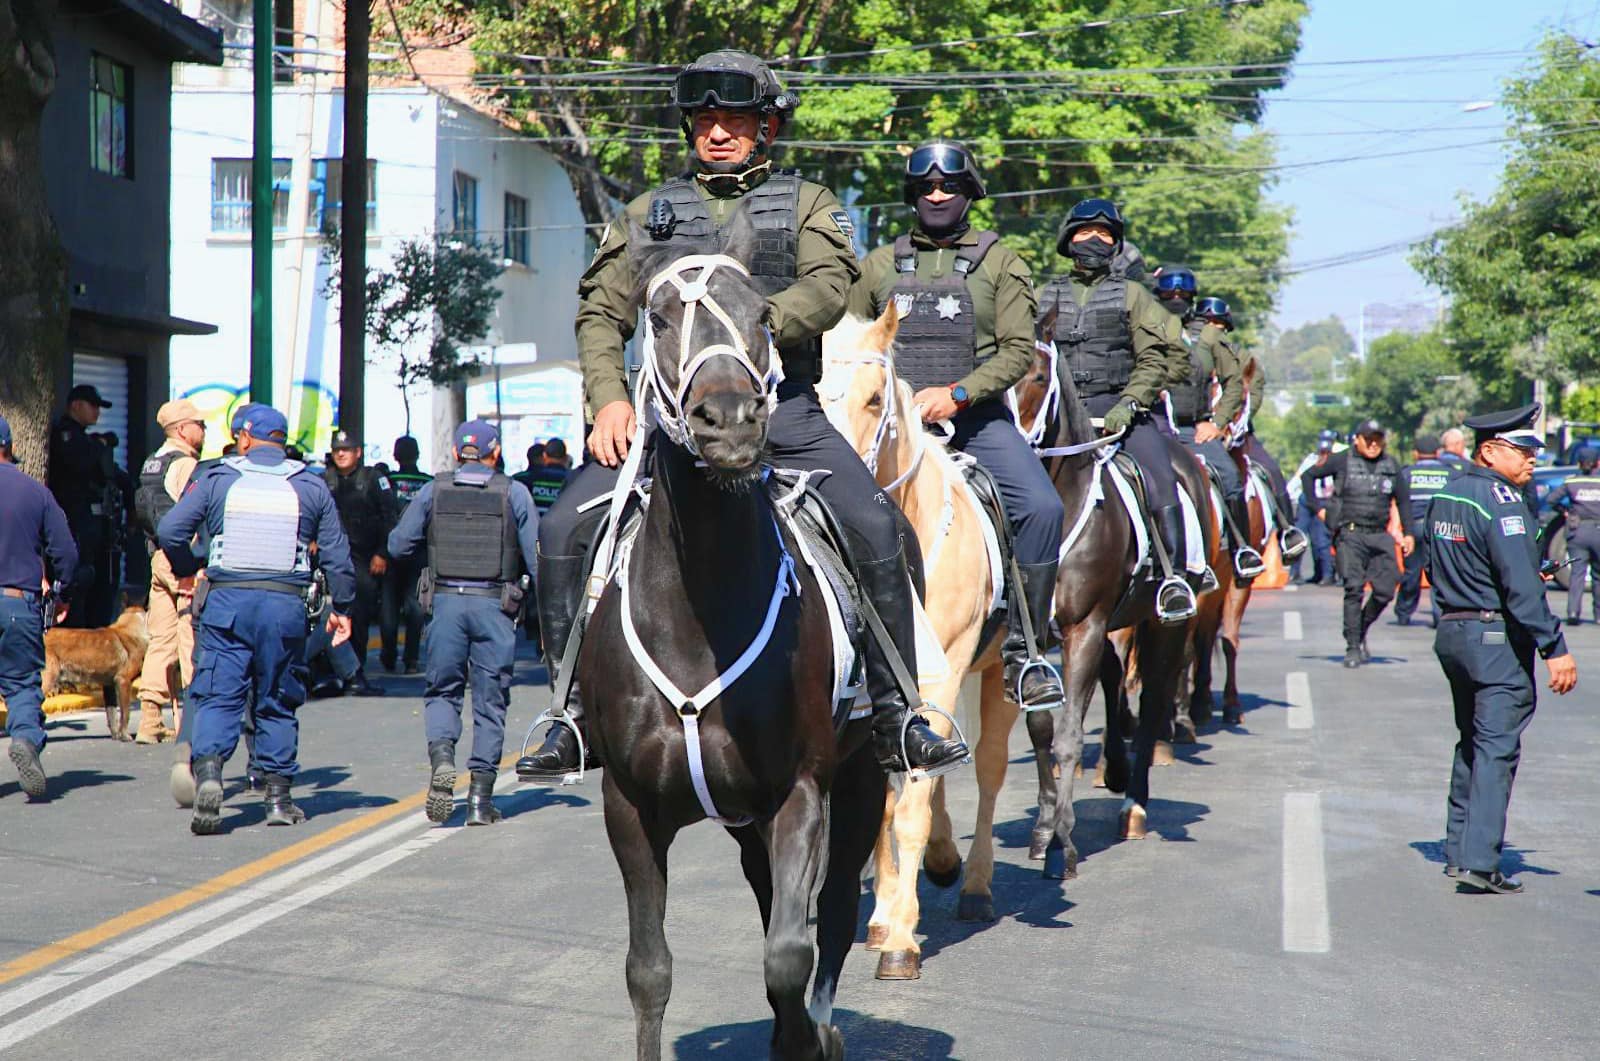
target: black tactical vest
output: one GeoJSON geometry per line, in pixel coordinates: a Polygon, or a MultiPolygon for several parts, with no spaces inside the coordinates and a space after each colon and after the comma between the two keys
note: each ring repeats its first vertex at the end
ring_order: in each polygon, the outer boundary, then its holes
{"type": "Polygon", "coordinates": [[[1168,385],[1167,389],[1172,405],[1174,421],[1180,426],[1191,426],[1211,412],[1210,384],[1215,365],[1209,350],[1190,329],[1186,323],[1183,334],[1190,370],[1188,379],[1180,383],[1168,385]]]}
{"type": "Polygon", "coordinates": [[[1427,457],[1404,469],[1410,500],[1410,516],[1414,519],[1423,517],[1432,498],[1445,488],[1455,473],[1450,467],[1434,457],[1427,457]]]}
{"type": "Polygon", "coordinates": [[[443,581],[498,583],[515,581],[521,574],[521,559],[514,518],[509,503],[510,478],[497,471],[483,484],[463,481],[459,474],[451,480],[435,479],[428,533],[430,565],[436,579],[443,581]]]}
{"type": "Polygon", "coordinates": [[[1131,329],[1127,312],[1126,279],[1114,273],[1092,288],[1084,305],[1078,306],[1074,293],[1081,285],[1069,276],[1058,277],[1047,286],[1040,300],[1041,311],[1054,304],[1058,309],[1055,341],[1081,398],[1085,400],[1108,394],[1120,394],[1130,380],[1134,362],[1131,329]]]}
{"type": "Polygon", "coordinates": [[[145,461],[141,468],[135,493],[135,517],[138,525],[145,535],[148,550],[153,554],[156,547],[156,528],[159,522],[175,505],[165,488],[164,481],[169,469],[174,462],[189,455],[179,450],[172,450],[151,457],[145,461]]]}
{"type": "Polygon", "coordinates": [[[1369,461],[1351,450],[1340,490],[1339,521],[1343,524],[1356,524],[1359,529],[1381,529],[1388,524],[1390,503],[1394,495],[1394,483],[1400,472],[1398,464],[1391,454],[1385,453],[1375,461],[1369,461]]]}
{"type": "Polygon", "coordinates": [[[382,493],[378,473],[373,469],[361,464],[346,476],[330,463],[323,471],[324,480],[333,495],[338,513],[353,553],[368,558],[382,550],[385,531],[382,493]]]}
{"type": "Polygon", "coordinates": [[[952,248],[956,253],[951,272],[923,283],[915,276],[919,254],[908,235],[898,236],[893,249],[895,266],[899,279],[890,292],[900,317],[895,360],[897,374],[916,389],[951,385],[968,375],[978,364],[976,353],[976,313],[967,280],[999,238],[994,232],[979,232],[976,245],[952,248]]]}
{"type": "MultiPolygon", "coordinates": [[[[742,196],[741,205],[757,231],[756,251],[748,266],[754,286],[769,298],[790,286],[796,278],[799,223],[799,196],[803,180],[790,171],[778,171],[742,196]]],[[[676,223],[667,242],[690,242],[716,237],[719,249],[722,244],[722,232],[717,228],[693,177],[679,177],[665,183],[654,194],[653,201],[664,200],[671,204],[676,223]]],[[[786,379],[815,382],[821,376],[821,336],[779,348],[786,379]]]]}

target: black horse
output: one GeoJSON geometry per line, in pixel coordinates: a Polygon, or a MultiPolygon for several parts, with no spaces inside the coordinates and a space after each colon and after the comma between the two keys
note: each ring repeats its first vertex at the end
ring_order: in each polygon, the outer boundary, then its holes
{"type": "Polygon", "coordinates": [[[663,931],[670,845],[679,830],[708,817],[707,800],[722,819],[750,819],[743,827],[729,825],[765,924],[765,982],[775,1017],[770,1056],[800,1059],[843,1057],[842,1037],[829,1022],[840,971],[856,932],[861,870],[873,847],[885,794],[885,778],[866,745],[866,720],[835,731],[829,625],[820,585],[805,567],[788,560],[801,555],[762,483],[770,347],[762,321],[766,302],[743,269],[756,235],[747,220],[738,217],[725,230],[725,243],[688,258],[681,242],[654,244],[637,229],[632,235],[633,259],[655,345],[645,368],[659,396],[651,501],[634,543],[619,556],[622,573],[605,587],[592,616],[576,667],[595,743],[606,766],[603,787],[607,833],[623,877],[629,909],[628,987],[636,1017],[638,1059],[660,1058],[663,1014],[671,988],[671,957],[663,931]],[[808,927],[814,895],[820,952],[810,1009],[805,994],[815,959],[808,927]],[[691,740],[697,740],[703,763],[703,800],[691,775],[691,740]],[[766,624],[771,636],[750,663],[751,648],[766,624]],[[749,666],[713,687],[740,660],[749,666]],[[655,669],[653,678],[636,651],[641,648],[655,669]],[[682,691],[664,695],[660,679],[682,691]]]}

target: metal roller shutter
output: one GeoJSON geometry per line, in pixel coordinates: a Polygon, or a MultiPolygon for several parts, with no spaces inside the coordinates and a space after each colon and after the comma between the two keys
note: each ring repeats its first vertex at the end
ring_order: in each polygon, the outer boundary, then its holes
{"type": "Polygon", "coordinates": [[[115,455],[115,463],[122,468],[127,469],[129,432],[129,372],[127,359],[121,356],[75,352],[73,359],[73,373],[72,385],[87,384],[95,386],[104,399],[112,403],[112,408],[102,410],[99,422],[90,430],[96,433],[109,431],[117,435],[119,442],[115,455]]]}

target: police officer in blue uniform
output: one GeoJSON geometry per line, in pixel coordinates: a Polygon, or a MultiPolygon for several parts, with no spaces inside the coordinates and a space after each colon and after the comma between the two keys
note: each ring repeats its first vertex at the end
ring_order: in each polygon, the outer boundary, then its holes
{"type": "Polygon", "coordinates": [[[1530,428],[1541,407],[1537,404],[1466,420],[1478,436],[1473,464],[1435,496],[1424,517],[1432,540],[1428,573],[1442,610],[1434,648],[1450,684],[1458,733],[1449,791],[1445,845],[1446,873],[1456,879],[1459,889],[1484,893],[1517,893],[1523,885],[1503,875],[1499,867],[1511,788],[1520,756],[1520,737],[1535,711],[1534,652],[1547,660],[1550,690],[1563,695],[1577,685],[1577,667],[1545,598],[1533,514],[1524,496],[1543,440],[1530,428]]]}
{"type": "MultiPolygon", "coordinates": [[[[1424,433],[1417,436],[1414,443],[1415,462],[1402,470],[1410,496],[1409,511],[1405,514],[1408,531],[1413,537],[1416,546],[1405,559],[1404,573],[1395,600],[1396,617],[1399,625],[1408,626],[1419,604],[1423,571],[1428,562],[1429,548],[1424,519],[1430,500],[1461,472],[1439,459],[1440,442],[1436,436],[1424,433]]],[[[1433,592],[1431,602],[1434,626],[1438,626],[1440,611],[1437,592],[1433,592]]]]}
{"type": "Polygon", "coordinates": [[[502,817],[491,800],[502,748],[515,651],[515,622],[527,593],[526,573],[536,567],[539,516],[528,490],[496,469],[501,447],[495,427],[475,419],[457,427],[453,446],[460,465],[451,478],[440,477],[421,487],[387,541],[389,555],[398,558],[409,556],[427,542],[428,566],[423,577],[423,604],[433,617],[425,632],[425,723],[431,774],[426,807],[429,820],[443,823],[454,809],[455,746],[461,734],[465,687],[470,673],[474,716],[467,823],[472,826],[493,824],[502,817]]]}
{"type": "Polygon", "coordinates": [[[191,831],[200,836],[221,832],[222,766],[237,746],[248,697],[253,693],[257,732],[253,755],[264,773],[267,825],[289,825],[304,820],[304,813],[291,801],[290,786],[297,769],[298,723],[294,710],[305,701],[306,592],[312,581],[310,543],[315,542],[335,608],[327,621],[337,640],[348,639],[355,583],[349,548],[328,486],[302,463],[286,459],[287,422],[281,411],[259,404],[248,411],[237,432],[237,454],[200,478],[158,525],[158,541],[179,578],[207,569],[195,598],[197,667],[190,691],[194,721],[191,764],[196,787],[191,831]],[[202,530],[208,543],[206,558],[197,557],[189,543],[202,530]]]}
{"type": "MultiPolygon", "coordinates": [[[[49,490],[15,466],[12,451],[12,433],[8,422],[0,416],[0,525],[0,696],[6,700],[10,758],[18,772],[23,790],[33,800],[45,799],[47,783],[39,755],[46,742],[42,710],[41,672],[44,664],[44,586],[51,582],[71,583],[80,558],[65,515],[49,490]]],[[[66,615],[66,603],[56,604],[53,618],[58,621],[66,615]]]]}
{"type": "Polygon", "coordinates": [[[1589,447],[1581,447],[1575,456],[1581,474],[1570,477],[1551,492],[1547,499],[1550,505],[1564,511],[1568,555],[1571,564],[1566,624],[1575,626],[1581,624],[1582,600],[1586,582],[1592,573],[1595,621],[1600,622],[1600,476],[1595,475],[1600,453],[1589,447]]]}

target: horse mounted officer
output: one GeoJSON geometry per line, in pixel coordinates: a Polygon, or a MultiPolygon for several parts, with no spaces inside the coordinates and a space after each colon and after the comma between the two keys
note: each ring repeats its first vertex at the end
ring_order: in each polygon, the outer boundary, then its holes
{"type": "MultiPolygon", "coordinates": [[[[1073,262],[1070,272],[1051,281],[1039,299],[1042,312],[1057,311],[1056,340],[1064,362],[1091,417],[1101,417],[1106,435],[1123,433],[1122,445],[1143,471],[1152,521],[1170,557],[1180,568],[1186,553],[1185,531],[1170,454],[1150,412],[1167,379],[1171,330],[1169,318],[1143,286],[1112,265],[1123,245],[1124,221],[1116,205],[1106,199],[1087,199],[1074,206],[1062,226],[1056,251],[1073,262]]],[[[1183,621],[1196,610],[1195,592],[1181,576],[1165,578],[1156,592],[1156,615],[1163,621],[1183,621]]]]}
{"type": "MultiPolygon", "coordinates": [[[[758,232],[758,245],[748,270],[768,298],[767,324],[784,369],[769,427],[771,463],[781,467],[824,472],[815,484],[850,534],[860,584],[882,617],[893,645],[868,638],[868,687],[874,706],[874,749],[885,769],[939,768],[967,757],[964,743],[940,738],[920,715],[913,715],[894,677],[888,653],[897,651],[912,675],[916,673],[913,599],[899,514],[846,440],[829,424],[813,389],[821,369],[821,334],[842,319],[850,286],[859,275],[848,216],[830,190],[773,167],[770,148],[798,103],[762,60],[744,51],[720,50],[701,56],[677,73],[674,97],[694,169],[629,203],[622,223],[611,225],[580,283],[576,330],[586,395],[593,414],[589,461],[574,475],[540,524],[536,581],[540,623],[552,686],[580,605],[588,546],[603,514],[596,505],[587,517],[579,509],[613,489],[637,426],[624,363],[624,345],[636,327],[639,282],[627,254],[630,230],[642,228],[656,243],[695,245],[721,233],[736,211],[744,211],[758,232]]],[[[555,725],[539,749],[516,764],[520,777],[557,777],[579,768],[578,737],[564,725],[555,725]]],[[[567,706],[574,721],[583,726],[582,696],[574,695],[567,706]]]]}
{"type": "Polygon", "coordinates": [[[1551,691],[1563,696],[1577,684],[1577,667],[1548,603],[1540,576],[1535,516],[1523,492],[1532,478],[1535,458],[1544,441],[1531,427],[1541,408],[1537,402],[1512,411],[1486,414],[1464,421],[1478,435],[1474,462],[1433,497],[1423,520],[1431,539],[1428,574],[1443,613],[1435,637],[1435,651],[1450,684],[1459,739],[1455,748],[1448,799],[1445,846],[1446,874],[1455,878],[1460,889],[1482,893],[1517,893],[1523,885],[1503,875],[1500,866],[1508,803],[1520,753],[1520,738],[1535,709],[1534,653],[1546,660],[1551,691]]]}
{"type": "Polygon", "coordinates": [[[851,295],[851,313],[875,320],[891,302],[900,315],[896,372],[910,384],[925,421],[952,423],[951,447],[968,453],[995,477],[1013,531],[1013,547],[1021,584],[1012,586],[1007,637],[1003,646],[1007,687],[1027,709],[1053,709],[1063,705],[1061,676],[1046,660],[1065,507],[1044,468],[1018,430],[1003,397],[1033,366],[1036,305],[1027,265],[991,231],[974,230],[968,221],[971,204],[987,195],[973,154],[960,143],[937,141],[920,146],[908,158],[903,182],[905,199],[916,211],[917,221],[911,232],[869,253],[851,295]],[[1022,609],[1028,612],[1036,644],[1027,644],[1022,609]]]}
{"type": "MultiPolygon", "coordinates": [[[[1248,538],[1250,519],[1242,474],[1224,442],[1226,420],[1218,410],[1232,410],[1236,416],[1244,394],[1243,368],[1239,354],[1229,338],[1230,324],[1212,313],[1202,316],[1195,312],[1198,287],[1194,273],[1184,266],[1161,269],[1155,279],[1155,294],[1160,305],[1174,315],[1180,325],[1180,343],[1171,345],[1167,391],[1173,424],[1180,437],[1202,457],[1220,486],[1232,525],[1240,531],[1232,554],[1235,569],[1240,578],[1251,578],[1264,571],[1264,560],[1248,538]],[[1215,402],[1212,397],[1213,377],[1219,392],[1215,402]]],[[[1221,302],[1208,297],[1206,303],[1221,302]]]]}
{"type": "Polygon", "coordinates": [[[292,779],[297,770],[298,721],[295,711],[306,699],[307,595],[312,583],[311,543],[315,542],[334,608],[327,621],[337,643],[349,638],[356,577],[333,497],[322,479],[300,462],[286,459],[287,418],[265,404],[251,406],[237,433],[238,453],[199,478],[157,525],[158,542],[178,579],[194,576],[203,565],[207,576],[195,593],[197,665],[192,686],[192,774],[196,786],[191,831],[200,836],[221,832],[222,767],[237,745],[248,699],[252,693],[257,734],[252,754],[265,775],[266,823],[270,825],[294,825],[306,817],[289,796],[292,779]],[[190,543],[202,528],[209,543],[205,559],[195,555],[190,543]]]}

